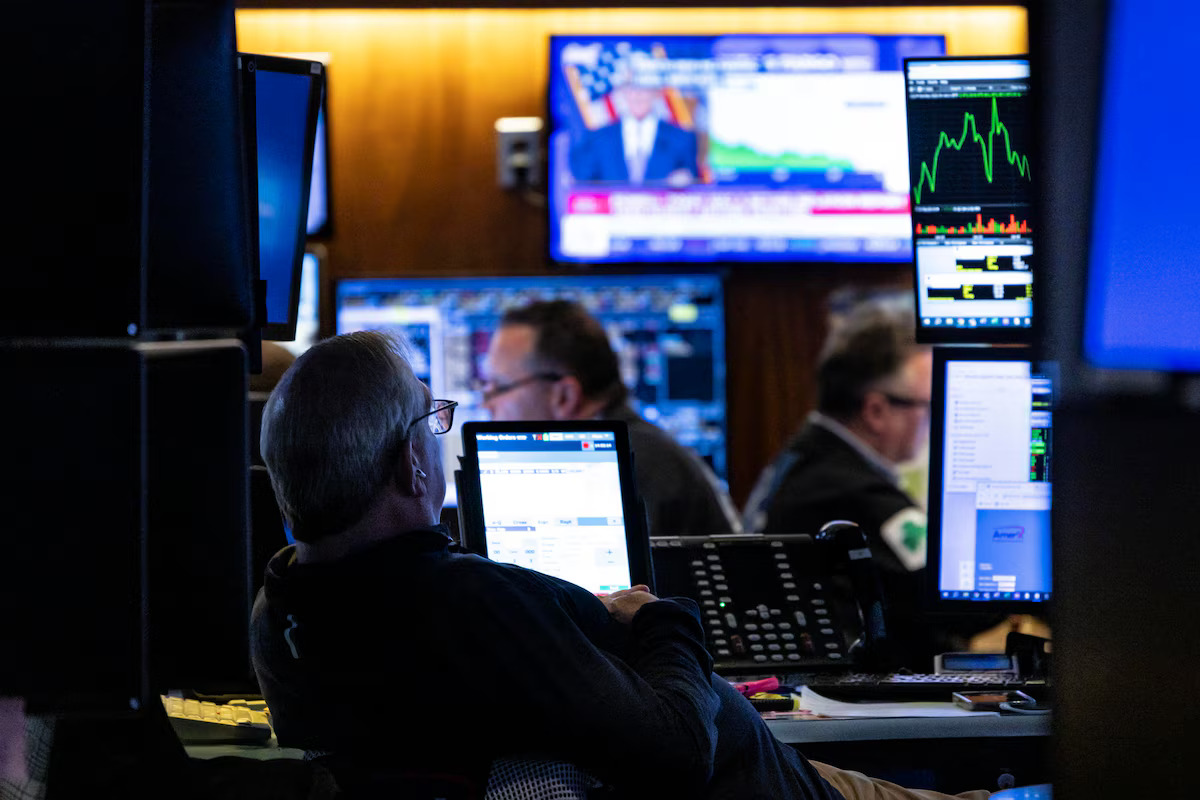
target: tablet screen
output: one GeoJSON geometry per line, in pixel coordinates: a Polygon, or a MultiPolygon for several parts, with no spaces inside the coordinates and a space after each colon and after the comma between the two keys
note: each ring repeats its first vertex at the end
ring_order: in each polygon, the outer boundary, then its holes
{"type": "Polygon", "coordinates": [[[466,463],[476,465],[480,519],[473,527],[482,529],[482,539],[475,547],[494,561],[516,564],[567,580],[600,596],[636,584],[629,540],[640,536],[640,525],[627,526],[627,474],[617,431],[555,426],[555,430],[514,430],[508,425],[480,423],[464,427],[465,449],[470,455],[466,463]]]}

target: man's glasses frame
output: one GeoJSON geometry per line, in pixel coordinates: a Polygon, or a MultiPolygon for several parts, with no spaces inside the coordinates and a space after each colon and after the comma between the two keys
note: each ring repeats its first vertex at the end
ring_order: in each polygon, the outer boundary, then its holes
{"type": "Polygon", "coordinates": [[[458,405],[458,401],[442,399],[433,399],[431,410],[415,418],[411,421],[405,431],[404,438],[408,439],[411,435],[413,428],[423,420],[427,420],[428,426],[432,433],[439,435],[446,433],[452,428],[454,409],[458,405]]]}
{"type": "Polygon", "coordinates": [[[483,388],[481,395],[481,403],[487,403],[502,395],[534,382],[541,381],[547,381],[552,382],[560,380],[566,376],[562,373],[546,371],[531,374],[507,383],[492,384],[490,388],[483,388]]]}

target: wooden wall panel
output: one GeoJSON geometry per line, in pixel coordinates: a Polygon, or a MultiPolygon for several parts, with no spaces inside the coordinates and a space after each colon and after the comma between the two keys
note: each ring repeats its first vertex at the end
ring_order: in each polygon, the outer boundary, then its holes
{"type": "MultiPolygon", "coordinates": [[[[238,48],[257,53],[322,53],[328,55],[334,236],[327,244],[329,267],[322,279],[322,332],[332,333],[332,282],[339,277],[456,274],[546,273],[544,209],[528,198],[496,188],[493,121],[503,116],[544,116],[548,36],[552,33],[784,31],[945,33],[950,54],[1006,54],[1026,51],[1026,11],[1021,7],[966,8],[531,9],[238,10],[238,48]]],[[[730,472],[733,499],[743,502],[758,474],[813,406],[812,362],[826,331],[824,304],[829,293],[842,285],[907,285],[912,279],[908,266],[880,267],[802,265],[772,269],[733,270],[727,287],[730,472]]]]}

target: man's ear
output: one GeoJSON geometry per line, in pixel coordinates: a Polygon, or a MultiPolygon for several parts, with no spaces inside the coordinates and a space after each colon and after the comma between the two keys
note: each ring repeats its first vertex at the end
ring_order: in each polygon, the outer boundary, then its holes
{"type": "Polygon", "coordinates": [[[552,384],[550,388],[550,407],[553,420],[568,420],[575,419],[583,405],[585,400],[581,384],[575,376],[565,376],[552,384]]]}
{"type": "Polygon", "coordinates": [[[393,481],[396,489],[401,495],[419,497],[426,493],[425,473],[418,460],[413,447],[413,440],[410,436],[408,440],[404,441],[400,448],[394,464],[394,474],[393,481]]]}
{"type": "Polygon", "coordinates": [[[866,428],[873,433],[879,433],[886,424],[890,404],[884,395],[878,391],[867,391],[864,397],[861,417],[866,428]]]}

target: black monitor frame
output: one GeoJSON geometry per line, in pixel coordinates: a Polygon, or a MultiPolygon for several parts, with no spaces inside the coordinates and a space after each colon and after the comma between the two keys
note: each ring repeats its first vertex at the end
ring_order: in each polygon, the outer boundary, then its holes
{"type": "MultiPolygon", "coordinates": [[[[1034,313],[1031,326],[984,327],[926,326],[921,323],[921,280],[918,262],[918,252],[917,240],[914,235],[911,261],[913,278],[915,308],[917,309],[916,338],[918,342],[930,344],[1029,344],[1034,341],[1038,320],[1036,313],[1038,302],[1034,301],[1034,313]]],[[[908,78],[910,64],[929,63],[959,63],[1022,60],[1028,61],[1030,56],[1023,54],[1009,55],[923,57],[905,59],[903,68],[906,98],[906,112],[911,108],[912,98],[908,78]]],[[[1033,202],[1034,186],[1030,187],[1032,231],[1037,231],[1033,202]]],[[[912,185],[919,177],[910,174],[910,198],[913,202],[915,218],[915,200],[912,196],[912,185]]],[[[1033,98],[1032,68],[1031,67],[1030,90],[1027,95],[1031,110],[1033,98]]],[[[1031,267],[1031,280],[1037,285],[1037,268],[1031,267]]],[[[1032,112],[1027,129],[1032,132],[1032,112]]],[[[908,114],[909,126],[913,117],[908,114]]],[[[911,150],[911,126],[909,137],[911,150]]]]}
{"type": "Polygon", "coordinates": [[[463,455],[461,459],[462,467],[455,476],[459,491],[459,519],[463,547],[487,558],[476,433],[485,433],[598,432],[612,432],[614,437],[624,516],[627,554],[632,585],[645,584],[653,591],[654,587],[646,512],[637,490],[633,464],[634,455],[625,422],[611,420],[575,421],[469,422],[462,425],[463,455]]]}
{"type": "Polygon", "coordinates": [[[925,573],[925,605],[932,613],[1025,613],[1045,616],[1050,606],[1050,601],[1008,599],[979,601],[944,598],[940,595],[939,582],[941,548],[942,494],[944,455],[947,363],[954,361],[1029,361],[1037,371],[1038,363],[1030,349],[1025,347],[962,347],[934,347],[930,436],[927,517],[927,553],[925,573]]]}
{"type": "MultiPolygon", "coordinates": [[[[324,64],[316,61],[238,52],[238,63],[241,74],[243,113],[243,130],[248,167],[253,152],[254,197],[258,197],[257,116],[257,72],[261,70],[307,76],[311,77],[304,135],[303,172],[306,177],[303,183],[293,255],[289,276],[287,320],[281,322],[270,322],[264,315],[259,326],[263,340],[290,341],[294,339],[299,299],[301,265],[307,238],[307,215],[317,121],[324,91],[324,64]]],[[[261,249],[258,244],[259,228],[256,220],[255,231],[255,246],[257,275],[261,281],[261,249]]],[[[265,313],[265,299],[258,307],[265,313]]]]}

